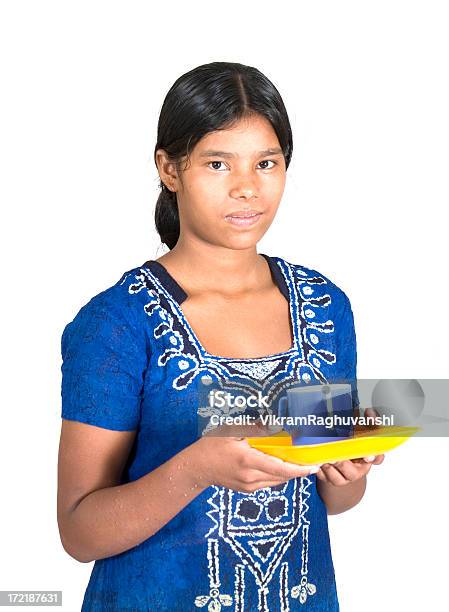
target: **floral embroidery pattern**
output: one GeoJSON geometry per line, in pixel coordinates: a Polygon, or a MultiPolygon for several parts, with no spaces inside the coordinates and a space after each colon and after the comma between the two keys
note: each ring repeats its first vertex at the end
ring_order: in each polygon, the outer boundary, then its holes
{"type": "Polygon", "coordinates": [[[294,598],[299,598],[300,603],[303,604],[306,602],[308,595],[312,595],[316,593],[316,586],[313,584],[307,582],[307,576],[302,576],[300,585],[294,586],[291,590],[291,596],[294,598]]]}

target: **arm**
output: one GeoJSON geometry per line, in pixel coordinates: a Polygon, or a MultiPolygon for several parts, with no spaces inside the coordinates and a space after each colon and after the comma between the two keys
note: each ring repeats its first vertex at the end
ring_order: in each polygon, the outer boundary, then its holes
{"type": "Polygon", "coordinates": [[[188,447],[154,470],[137,480],[126,484],[119,484],[120,477],[135,436],[134,431],[114,431],[63,419],[59,452],[58,471],[58,523],[63,547],[71,556],[81,562],[88,562],[117,554],[136,546],[154,534],[179,512],[203,490],[194,478],[191,464],[193,446],[188,447]]]}
{"type": "Polygon", "coordinates": [[[229,436],[207,437],[198,440],[143,477],[132,482],[120,484],[120,477],[135,436],[135,431],[115,431],[74,421],[63,419],[58,464],[58,523],[62,544],[67,553],[82,563],[118,554],[136,546],[156,533],[199,494],[213,484],[240,491],[253,492],[258,489],[281,484],[292,478],[308,475],[313,467],[290,464],[250,447],[245,438],[229,436]]]}
{"type": "Polygon", "coordinates": [[[188,464],[191,449],[187,449],[143,477],[131,483],[121,484],[121,476],[131,449],[139,422],[142,391],[150,353],[143,327],[129,307],[126,293],[118,285],[109,290],[101,293],[88,302],[65,328],[61,339],[62,367],[62,424],[58,463],[58,488],[57,515],[61,541],[65,550],[78,561],[87,562],[123,552],[139,544],[159,530],[202,490],[193,484],[191,476],[193,471],[188,464]]]}
{"type": "Polygon", "coordinates": [[[121,553],[138,545],[156,533],[207,487],[214,484],[242,491],[252,491],[268,486],[278,485],[292,478],[309,474],[313,466],[301,467],[264,454],[251,447],[243,438],[230,436],[205,437],[195,442],[149,473],[132,482],[121,484],[121,477],[139,426],[144,380],[148,373],[150,350],[142,321],[135,319],[121,285],[115,285],[111,290],[100,293],[81,309],[72,322],[65,327],[61,340],[62,366],[62,426],[58,462],[57,518],[63,548],[73,557],[83,563],[121,553]]]}

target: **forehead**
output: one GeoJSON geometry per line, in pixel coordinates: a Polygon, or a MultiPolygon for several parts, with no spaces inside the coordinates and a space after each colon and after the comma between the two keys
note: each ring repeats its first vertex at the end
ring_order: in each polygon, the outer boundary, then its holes
{"type": "Polygon", "coordinates": [[[203,137],[197,144],[194,150],[194,154],[198,156],[204,156],[213,151],[227,152],[233,156],[249,156],[257,154],[268,149],[279,149],[279,142],[277,136],[270,122],[262,116],[258,116],[241,119],[230,127],[212,132],[203,137]]]}

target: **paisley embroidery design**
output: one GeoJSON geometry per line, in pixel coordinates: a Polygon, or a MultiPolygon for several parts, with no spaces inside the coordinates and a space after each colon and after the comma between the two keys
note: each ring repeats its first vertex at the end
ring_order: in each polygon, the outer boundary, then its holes
{"type": "MultiPolygon", "coordinates": [[[[282,485],[258,490],[249,495],[223,487],[212,486],[207,503],[210,526],[205,536],[205,552],[208,563],[208,574],[193,602],[194,606],[213,612],[233,605],[236,611],[245,611],[245,591],[250,580],[256,583],[258,595],[257,611],[269,612],[268,596],[270,592],[277,592],[279,605],[276,610],[288,611],[292,602],[303,604],[318,591],[313,578],[309,578],[308,547],[310,524],[308,516],[311,479],[304,477],[291,480],[282,485]],[[223,589],[220,579],[220,554],[225,547],[227,554],[234,554],[234,584],[223,589]],[[291,546],[295,547],[300,565],[300,575],[296,575],[285,559],[286,552],[291,546]]],[[[332,349],[333,345],[334,322],[328,318],[329,307],[332,301],[327,280],[313,270],[291,264],[280,258],[272,258],[282,274],[289,292],[289,305],[295,346],[287,352],[260,358],[240,359],[211,356],[204,350],[184,316],[180,306],[155,273],[146,265],[138,269],[128,288],[130,294],[144,293],[149,297],[143,309],[152,321],[154,342],[162,343],[158,366],[163,367],[171,360],[175,362],[178,374],[171,381],[174,390],[185,390],[201,373],[219,381],[232,381],[233,389],[254,391],[254,383],[260,385],[263,394],[268,396],[271,407],[275,405],[274,399],[295,382],[328,382],[321,367],[336,364],[336,356],[332,349]]],[[[241,408],[229,409],[229,415],[238,413],[241,408]]],[[[208,407],[202,407],[202,416],[207,416],[208,407]]]]}
{"type": "Polygon", "coordinates": [[[175,360],[180,374],[172,381],[172,388],[179,390],[185,389],[194,379],[200,371],[205,369],[201,363],[201,354],[198,346],[179,316],[179,309],[171,296],[155,277],[145,268],[141,268],[139,272],[135,275],[136,281],[130,284],[128,290],[130,294],[135,294],[146,290],[149,300],[144,309],[147,315],[156,321],[153,334],[156,341],[167,339],[167,346],[158,358],[158,366],[162,367],[166,365],[169,360],[175,360]]]}

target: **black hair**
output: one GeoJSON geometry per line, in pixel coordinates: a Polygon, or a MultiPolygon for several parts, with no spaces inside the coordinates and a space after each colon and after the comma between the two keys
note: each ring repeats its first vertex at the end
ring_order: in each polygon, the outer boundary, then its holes
{"type": "MultiPolygon", "coordinates": [[[[256,68],[238,63],[226,62],[213,62],[196,67],[179,77],[170,88],[164,100],[158,121],[157,140],[154,152],[154,159],[156,163],[156,150],[163,149],[179,171],[181,159],[188,156],[195,146],[205,135],[216,130],[228,128],[241,119],[253,115],[261,115],[269,121],[277,136],[284,155],[286,168],[290,165],[293,148],[292,132],[287,112],[279,92],[270,80],[256,68]]],[[[156,203],[155,214],[155,225],[163,243],[172,249],[178,241],[180,230],[177,196],[160,181],[161,192],[156,203]]]]}

